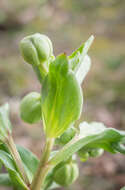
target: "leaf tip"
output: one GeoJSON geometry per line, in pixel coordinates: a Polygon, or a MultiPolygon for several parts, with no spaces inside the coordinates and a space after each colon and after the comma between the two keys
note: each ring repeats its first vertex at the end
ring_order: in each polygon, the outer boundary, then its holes
{"type": "Polygon", "coordinates": [[[91,43],[92,44],[95,38],[94,35],[91,35],[89,39],[89,40],[91,43]]]}

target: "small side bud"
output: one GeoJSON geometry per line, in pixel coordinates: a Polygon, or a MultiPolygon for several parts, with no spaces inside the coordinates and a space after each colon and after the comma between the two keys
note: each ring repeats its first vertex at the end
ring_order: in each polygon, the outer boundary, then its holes
{"type": "Polygon", "coordinates": [[[60,185],[63,186],[68,186],[72,184],[77,179],[79,175],[79,170],[77,165],[75,161],[74,163],[73,159],[72,161],[65,163],[67,162],[63,162],[56,166],[54,170],[54,175],[53,177],[55,182],[60,185]]]}
{"type": "Polygon", "coordinates": [[[41,118],[41,95],[39,93],[35,92],[32,92],[30,93],[23,98],[20,105],[20,115],[23,121],[24,120],[26,122],[31,124],[39,122],[41,118]]]}
{"type": "Polygon", "coordinates": [[[104,152],[105,151],[101,148],[89,148],[87,149],[83,148],[78,151],[78,156],[79,156],[81,161],[85,162],[86,161],[90,158],[92,157],[93,158],[100,157],[104,152]]]}
{"type": "Polygon", "coordinates": [[[93,149],[90,151],[89,152],[90,157],[94,157],[93,158],[95,157],[96,158],[101,156],[104,152],[104,150],[100,148],[96,148],[94,149],[93,149]]]}
{"type": "Polygon", "coordinates": [[[56,139],[55,143],[61,145],[65,145],[66,144],[71,140],[73,140],[71,139],[75,136],[76,132],[76,129],[73,127],[69,128],[59,137],[57,138],[56,139]]]}
{"type": "Polygon", "coordinates": [[[80,161],[85,162],[89,159],[89,154],[90,153],[80,150],[78,151],[78,155],[80,159],[80,161]]]}

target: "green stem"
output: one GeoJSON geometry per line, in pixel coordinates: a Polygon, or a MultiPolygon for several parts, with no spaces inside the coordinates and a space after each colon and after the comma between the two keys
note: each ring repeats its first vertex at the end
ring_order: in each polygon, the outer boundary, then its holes
{"type": "Polygon", "coordinates": [[[46,69],[43,64],[45,63],[43,63],[39,65],[38,66],[34,65],[32,65],[35,72],[37,76],[39,81],[40,81],[41,84],[48,71],[46,69]]]}
{"type": "Polygon", "coordinates": [[[11,135],[9,133],[9,138],[7,139],[6,144],[14,160],[16,164],[16,166],[22,178],[27,185],[31,184],[30,183],[24,168],[22,161],[18,152],[15,144],[11,135]]]}
{"type": "Polygon", "coordinates": [[[46,142],[46,144],[44,148],[42,157],[41,158],[40,163],[35,175],[30,187],[31,189],[32,190],[40,190],[42,186],[46,176],[51,167],[52,166],[48,165],[48,161],[50,156],[50,153],[52,149],[54,143],[54,139],[52,138],[48,138],[46,142]]]}

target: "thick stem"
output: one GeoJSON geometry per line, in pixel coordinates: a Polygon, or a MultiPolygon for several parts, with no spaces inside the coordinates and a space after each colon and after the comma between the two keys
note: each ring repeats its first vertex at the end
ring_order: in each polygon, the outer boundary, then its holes
{"type": "Polygon", "coordinates": [[[48,172],[51,167],[52,166],[48,165],[48,162],[50,154],[51,151],[54,143],[54,139],[53,138],[49,138],[48,140],[47,138],[46,144],[44,148],[43,153],[41,158],[40,163],[35,175],[30,187],[31,189],[32,190],[40,190],[42,186],[46,176],[48,172]]]}
{"type": "Polygon", "coordinates": [[[30,183],[24,168],[23,165],[22,161],[18,152],[15,144],[11,135],[9,133],[9,138],[7,139],[6,144],[15,162],[17,168],[21,176],[25,183],[29,186],[30,183]]]}

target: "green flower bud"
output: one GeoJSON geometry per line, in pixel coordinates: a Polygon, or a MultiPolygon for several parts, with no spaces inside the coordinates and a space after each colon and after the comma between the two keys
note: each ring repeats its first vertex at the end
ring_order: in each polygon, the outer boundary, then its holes
{"type": "Polygon", "coordinates": [[[88,149],[83,148],[78,151],[78,155],[80,158],[80,160],[84,162],[85,161],[87,161],[90,157],[94,157],[92,158],[97,157],[98,157],[102,155],[104,152],[104,150],[100,148],[86,148],[88,149]]]}
{"type": "Polygon", "coordinates": [[[60,136],[61,137],[56,138],[56,144],[64,145],[68,143],[75,135],[76,133],[76,129],[73,127],[69,128],[60,136]]]}
{"type": "Polygon", "coordinates": [[[100,148],[95,148],[97,149],[93,149],[89,151],[89,156],[92,157],[100,157],[104,152],[104,150],[100,148]]]}
{"type": "Polygon", "coordinates": [[[63,162],[56,166],[54,170],[54,173],[53,178],[56,183],[62,186],[68,186],[72,184],[78,177],[79,173],[79,170],[77,164],[73,161],[71,161],[67,163],[63,162]]]}
{"type": "Polygon", "coordinates": [[[78,156],[79,156],[81,161],[84,162],[86,162],[89,158],[89,153],[84,151],[83,152],[81,148],[78,152],[78,156]]]}
{"type": "Polygon", "coordinates": [[[21,40],[20,45],[21,52],[25,61],[30,64],[35,65],[40,65],[40,63],[46,61],[53,53],[53,49],[52,44],[50,40],[47,36],[38,33],[28,36],[21,40]]]}
{"type": "Polygon", "coordinates": [[[41,95],[39,93],[35,92],[31,92],[22,99],[20,107],[20,115],[23,121],[24,120],[26,122],[31,124],[39,122],[41,118],[41,95]]]}
{"type": "Polygon", "coordinates": [[[50,40],[47,36],[37,33],[29,36],[28,36],[21,40],[20,45],[20,49],[23,57],[26,62],[32,65],[33,69],[35,72],[40,82],[42,82],[48,71],[49,65],[49,64],[54,58],[53,53],[53,49],[52,44],[50,40]]]}

